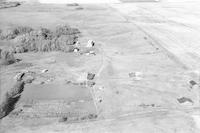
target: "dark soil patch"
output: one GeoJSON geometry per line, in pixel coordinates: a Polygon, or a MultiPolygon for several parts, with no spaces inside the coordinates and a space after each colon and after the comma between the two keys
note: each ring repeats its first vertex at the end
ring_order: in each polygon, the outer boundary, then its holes
{"type": "Polygon", "coordinates": [[[22,4],[19,2],[9,2],[1,1],[0,4],[0,9],[8,8],[20,6],[22,4]]]}
{"type": "Polygon", "coordinates": [[[66,122],[68,119],[68,117],[61,117],[59,120],[59,122],[66,122]]]}
{"type": "Polygon", "coordinates": [[[91,114],[84,116],[79,119],[83,120],[89,120],[96,119],[98,116],[95,114],[91,114]]]}
{"type": "Polygon", "coordinates": [[[183,103],[188,102],[193,103],[193,101],[189,98],[184,97],[177,99],[179,103],[183,103]]]}
{"type": "Polygon", "coordinates": [[[83,10],[85,8],[81,7],[78,7],[74,9],[78,10],[83,10]]]}
{"type": "Polygon", "coordinates": [[[89,80],[93,80],[95,76],[96,75],[92,73],[88,73],[87,78],[89,80]]]}
{"type": "Polygon", "coordinates": [[[20,98],[20,94],[23,92],[25,83],[22,81],[17,81],[15,85],[7,92],[5,94],[1,104],[0,105],[0,119],[1,119],[6,116],[14,109],[15,105],[20,98]]]}
{"type": "Polygon", "coordinates": [[[71,3],[67,4],[67,6],[79,6],[79,4],[77,3],[71,3]]]}

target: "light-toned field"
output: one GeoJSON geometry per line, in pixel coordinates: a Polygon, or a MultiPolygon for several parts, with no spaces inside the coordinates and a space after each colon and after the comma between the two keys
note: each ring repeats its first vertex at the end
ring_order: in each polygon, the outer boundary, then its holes
{"type": "MultiPolygon", "coordinates": [[[[15,109],[23,107],[24,113],[18,116],[9,115],[0,121],[1,126],[0,131],[7,133],[37,132],[42,133],[63,132],[110,132],[161,133],[196,133],[200,132],[199,126],[200,116],[200,112],[197,98],[198,94],[197,90],[190,91],[189,83],[190,79],[199,82],[198,68],[199,68],[199,28],[199,2],[163,2],[159,3],[130,3],[91,5],[81,5],[82,10],[76,10],[76,7],[70,7],[65,5],[45,4],[24,4],[18,7],[0,10],[0,29],[21,25],[30,26],[34,28],[45,27],[53,30],[57,24],[69,24],[70,26],[79,28],[82,33],[80,40],[81,44],[86,44],[88,39],[93,39],[97,44],[98,51],[96,56],[77,55],[77,53],[63,53],[59,52],[39,53],[30,53],[16,54],[15,56],[23,61],[5,67],[1,67],[0,74],[1,91],[2,93],[13,85],[13,78],[17,71],[28,70],[38,73],[43,69],[49,69],[48,73],[40,74],[39,78],[31,84],[26,86],[21,98],[15,109]],[[80,87],[67,85],[66,80],[80,80],[84,72],[92,72],[96,74],[95,79],[96,85],[93,87],[80,87]],[[98,115],[97,119],[84,121],[58,122],[59,117],[55,116],[56,113],[67,114],[68,117],[76,117],[90,113],[94,113],[98,115]],[[186,97],[191,99],[194,103],[180,104],[177,99],[182,97],[186,97]],[[130,77],[129,73],[140,73],[139,77],[130,77]],[[37,84],[44,80],[46,84],[37,84]],[[54,80],[49,82],[49,78],[54,80]]],[[[7,43],[0,42],[0,47],[6,47],[7,43]]]]}

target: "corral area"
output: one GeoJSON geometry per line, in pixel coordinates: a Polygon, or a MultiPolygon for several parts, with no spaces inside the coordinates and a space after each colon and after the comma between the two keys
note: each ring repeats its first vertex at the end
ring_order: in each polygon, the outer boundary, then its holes
{"type": "Polygon", "coordinates": [[[118,3],[91,4],[42,4],[37,2],[25,3],[21,2],[19,6],[0,9],[0,94],[1,98],[0,111],[0,132],[5,133],[20,133],[25,132],[29,133],[72,132],[128,132],[132,131],[138,133],[198,133],[200,130],[200,106],[199,101],[200,91],[199,86],[200,74],[198,70],[199,66],[198,46],[199,20],[197,16],[200,14],[198,1],[192,3],[188,2],[172,2],[168,1],[158,2],[139,2],[122,0],[118,3]]]}

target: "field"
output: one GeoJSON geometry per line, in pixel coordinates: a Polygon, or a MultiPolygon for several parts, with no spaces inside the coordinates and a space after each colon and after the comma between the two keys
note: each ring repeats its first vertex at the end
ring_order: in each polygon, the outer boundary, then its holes
{"type": "MultiPolygon", "coordinates": [[[[188,3],[189,2],[131,3],[125,3],[115,4],[79,4],[81,5],[25,3],[19,6],[11,8],[0,9],[0,28],[2,31],[19,26],[23,26],[30,27],[34,29],[46,28],[55,33],[57,25],[68,25],[79,30],[81,34],[78,39],[80,51],[76,52],[50,51],[31,51],[19,53],[14,53],[14,57],[17,61],[12,64],[0,66],[0,86],[1,102],[6,92],[17,83],[14,77],[20,72],[24,72],[27,79],[22,93],[13,110],[6,116],[0,120],[0,129],[1,133],[44,132],[123,132],[128,132],[133,131],[137,133],[198,133],[200,130],[199,123],[200,117],[199,102],[199,89],[190,81],[193,81],[199,84],[199,42],[199,20],[197,16],[199,15],[199,2],[188,3]],[[88,40],[94,40],[96,45],[92,48],[86,47],[88,40]],[[92,73],[96,76],[91,80],[87,79],[87,73],[92,73]],[[87,53],[94,50],[95,54],[89,54],[87,53]]],[[[0,49],[9,49],[16,45],[16,39],[4,39],[0,41],[0,49]]]]}

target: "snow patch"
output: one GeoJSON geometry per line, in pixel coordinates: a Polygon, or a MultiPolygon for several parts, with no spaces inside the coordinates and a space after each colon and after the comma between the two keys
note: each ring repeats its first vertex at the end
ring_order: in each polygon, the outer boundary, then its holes
{"type": "Polygon", "coordinates": [[[103,3],[101,4],[106,3],[120,3],[120,0],[37,0],[41,3],[54,4],[59,4],[74,3],[88,4],[92,3],[90,4],[98,4],[103,3]]]}
{"type": "Polygon", "coordinates": [[[200,114],[198,115],[192,115],[192,117],[194,120],[198,129],[200,130],[200,114]]]}

